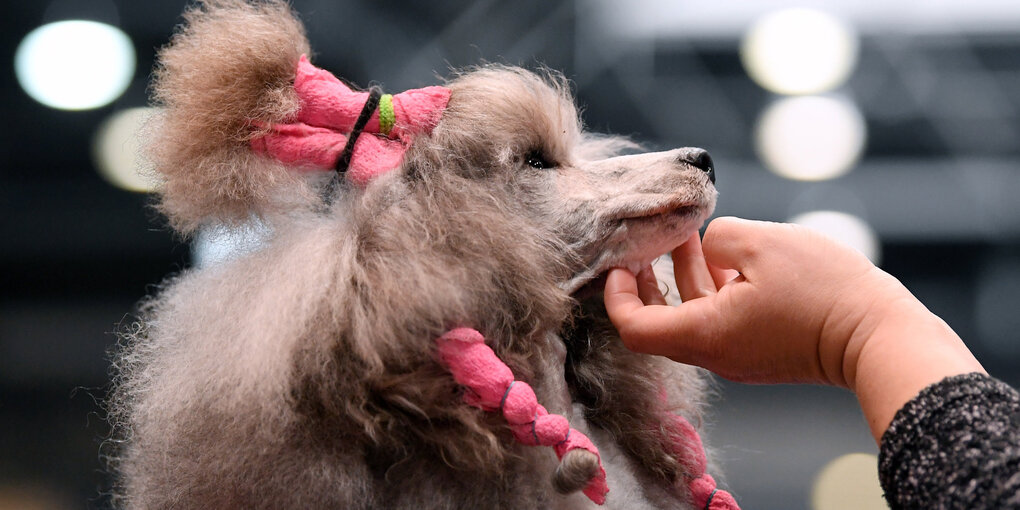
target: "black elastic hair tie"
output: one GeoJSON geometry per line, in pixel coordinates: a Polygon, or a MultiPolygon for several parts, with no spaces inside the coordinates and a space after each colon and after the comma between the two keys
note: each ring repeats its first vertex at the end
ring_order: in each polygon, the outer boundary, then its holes
{"type": "Polygon", "coordinates": [[[500,412],[502,413],[506,400],[509,394],[511,389],[517,381],[515,380],[510,382],[501,400],[499,407],[500,412]]]}
{"type": "Polygon", "coordinates": [[[369,95],[349,135],[342,153],[336,163],[335,169],[338,175],[343,175],[349,167],[351,160],[354,147],[358,138],[372,115],[378,107],[382,92],[380,88],[376,86],[372,86],[369,90],[369,95]]]}
{"type": "Polygon", "coordinates": [[[704,507],[705,510],[708,510],[714,497],[719,490],[718,488],[713,488],[713,489],[707,499],[706,503],[704,507]]]}

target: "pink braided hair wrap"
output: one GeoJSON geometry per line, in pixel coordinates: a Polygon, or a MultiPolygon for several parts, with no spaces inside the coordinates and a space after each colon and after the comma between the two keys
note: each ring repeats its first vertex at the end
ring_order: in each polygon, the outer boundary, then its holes
{"type": "MultiPolygon", "coordinates": [[[[583,433],[571,428],[563,416],[548,413],[537,401],[534,391],[527,383],[515,380],[511,369],[499,359],[478,331],[468,328],[456,328],[437,339],[439,357],[458,383],[466,388],[464,399],[467,403],[489,412],[501,412],[507,421],[516,440],[527,445],[553,446],[558,459],[571,450],[581,448],[599,456],[599,472],[581,492],[598,505],[604,504],[609,490],[604,469],[596,446],[583,433]]],[[[666,413],[671,443],[665,446],[695,475],[688,483],[696,507],[706,510],[740,510],[729,492],[717,489],[714,479],[706,473],[707,459],[702,442],[695,428],[684,417],[671,413],[666,413]]]]}
{"type": "Polygon", "coordinates": [[[582,491],[590,499],[597,504],[603,504],[609,490],[604,469],[597,449],[587,436],[571,427],[563,416],[551,414],[539,403],[532,388],[524,381],[515,381],[512,371],[495,354],[478,331],[467,328],[458,328],[445,333],[437,341],[440,360],[447,366],[456,381],[467,389],[464,399],[469,404],[490,412],[501,412],[508,423],[515,438],[523,444],[531,446],[552,446],[559,459],[569,451],[580,448],[599,456],[599,472],[582,491]]]}
{"type": "Polygon", "coordinates": [[[715,480],[706,472],[707,466],[707,458],[701,438],[691,423],[683,417],[679,415],[668,413],[669,421],[667,425],[672,441],[670,450],[677,458],[681,460],[694,476],[687,484],[692,494],[694,506],[706,510],[740,510],[734,498],[726,491],[717,489],[715,480]]]}
{"type": "MultiPolygon", "coordinates": [[[[270,125],[268,133],[251,141],[251,146],[256,152],[270,156],[286,164],[323,169],[332,169],[343,151],[350,133],[369,95],[366,91],[354,91],[332,74],[311,64],[303,55],[297,65],[294,87],[301,104],[300,110],[291,122],[270,125]]],[[[351,182],[362,186],[379,175],[400,166],[404,154],[417,134],[429,134],[438,123],[450,98],[450,90],[444,87],[432,86],[403,92],[390,97],[392,108],[392,125],[380,118],[381,110],[374,111],[363,130],[364,135],[357,138],[346,175],[351,182]]]]}

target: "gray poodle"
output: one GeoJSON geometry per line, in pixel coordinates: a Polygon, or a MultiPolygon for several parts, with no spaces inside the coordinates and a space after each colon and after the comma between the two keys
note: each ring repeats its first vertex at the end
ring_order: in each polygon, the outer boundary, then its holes
{"type": "Polygon", "coordinates": [[[583,133],[567,84],[561,76],[490,64],[458,73],[445,85],[450,97],[435,127],[408,140],[398,166],[362,184],[270,157],[252,148],[277,125],[293,120],[303,105],[294,88],[296,64],[310,51],[300,22],[282,1],[214,0],[191,8],[170,44],[161,50],[152,91],[163,112],[151,128],[151,155],[162,178],[159,207],[184,236],[208,225],[240,225],[257,218],[271,231],[262,247],[228,262],[186,270],[166,281],[141,306],[140,320],[126,333],[115,359],[116,390],[109,406],[121,447],[115,457],[118,504],[131,508],[535,509],[595,507],[580,491],[603,463],[608,481],[607,508],[691,508],[695,499],[688,486],[705,469],[696,462],[701,445],[677,440],[669,416],[681,415],[698,425],[705,384],[698,370],[625,350],[601,306],[600,276],[616,265],[636,271],[695,232],[713,211],[716,197],[710,159],[700,148],[618,156],[633,146],[622,139],[583,133]],[[519,444],[500,415],[465,404],[464,391],[437,357],[435,340],[457,325],[476,329],[518,380],[526,381],[549,412],[561,415],[598,447],[599,456],[579,449],[559,459],[547,448],[519,444]]]}

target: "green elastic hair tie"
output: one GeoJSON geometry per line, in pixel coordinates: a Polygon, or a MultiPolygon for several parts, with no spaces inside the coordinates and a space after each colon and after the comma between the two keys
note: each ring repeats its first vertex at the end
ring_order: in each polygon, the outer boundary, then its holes
{"type": "Polygon", "coordinates": [[[392,98],[392,94],[384,94],[380,97],[379,104],[379,124],[380,130],[383,134],[388,136],[395,123],[395,115],[393,107],[392,98]]]}

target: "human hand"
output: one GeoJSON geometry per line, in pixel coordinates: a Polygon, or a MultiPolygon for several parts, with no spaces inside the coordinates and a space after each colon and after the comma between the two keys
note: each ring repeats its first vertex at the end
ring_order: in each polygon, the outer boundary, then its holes
{"type": "Polygon", "coordinates": [[[887,315],[915,302],[918,314],[923,308],[899,282],[870,263],[863,255],[805,227],[721,217],[710,224],[705,232],[704,247],[696,234],[672,253],[678,290],[684,303],[677,307],[665,307],[651,271],[643,271],[636,280],[627,270],[615,269],[609,274],[605,291],[606,309],[628,347],[636,351],[664,355],[681,362],[703,366],[731,380],[760,383],[817,382],[850,387],[861,344],[887,315]]]}
{"type": "Polygon", "coordinates": [[[802,226],[724,218],[709,223],[703,244],[696,233],[672,253],[678,290],[684,302],[676,307],[667,307],[649,267],[636,278],[623,268],[610,271],[605,288],[606,311],[629,349],[666,356],[676,361],[701,366],[731,380],[756,383],[816,382],[846,387],[855,392],[877,442],[898,410],[923,388],[951,375],[985,371],[950,326],[926,309],[901,283],[869,262],[863,255],[802,226]]]}

